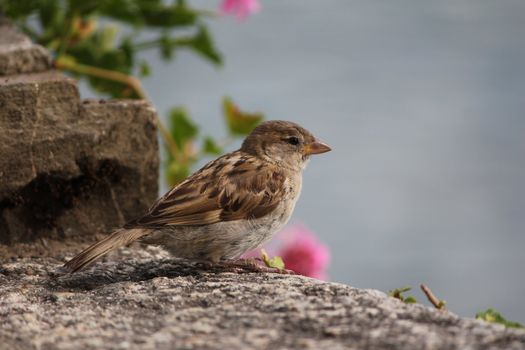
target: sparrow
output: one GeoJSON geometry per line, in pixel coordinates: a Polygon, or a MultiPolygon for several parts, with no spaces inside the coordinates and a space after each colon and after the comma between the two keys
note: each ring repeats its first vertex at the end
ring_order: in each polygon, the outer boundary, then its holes
{"type": "Polygon", "coordinates": [[[237,260],[246,252],[260,246],[268,240],[288,222],[300,194],[302,185],[302,173],[312,155],[331,151],[330,147],[317,139],[307,130],[295,123],[287,121],[272,120],[261,123],[247,136],[238,150],[224,155],[210,162],[169,191],[152,205],[145,215],[129,222],[105,238],[89,247],[66,263],[63,268],[69,272],[78,271],[110,251],[135,241],[161,246],[176,257],[212,263],[237,260]]]}

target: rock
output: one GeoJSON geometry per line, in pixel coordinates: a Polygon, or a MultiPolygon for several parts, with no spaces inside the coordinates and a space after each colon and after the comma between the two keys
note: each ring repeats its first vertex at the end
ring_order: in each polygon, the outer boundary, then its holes
{"type": "Polygon", "coordinates": [[[0,347],[12,349],[120,349],[129,348],[152,349],[426,349],[525,349],[525,332],[458,316],[419,305],[408,305],[375,290],[363,290],[336,283],[328,283],[304,277],[287,275],[225,272],[219,268],[207,269],[195,263],[175,260],[153,248],[143,250],[123,249],[115,259],[107,259],[86,271],[71,275],[59,276],[55,272],[65,258],[14,259],[0,267],[0,347]]]}
{"type": "Polygon", "coordinates": [[[4,23],[0,25],[0,74],[26,73],[0,77],[0,183],[0,244],[27,242],[48,238],[63,241],[70,238],[108,232],[144,212],[157,197],[159,162],[155,111],[149,103],[142,101],[81,101],[75,81],[55,71],[43,70],[49,67],[37,53],[42,49],[31,44],[28,39],[4,23]],[[27,55],[35,59],[24,59],[27,55]]]}
{"type": "Polygon", "coordinates": [[[52,61],[50,55],[44,48],[39,45],[34,45],[29,38],[17,31],[10,23],[7,19],[3,18],[0,13],[0,76],[19,74],[24,73],[39,72],[49,70],[52,65],[52,61]]]}

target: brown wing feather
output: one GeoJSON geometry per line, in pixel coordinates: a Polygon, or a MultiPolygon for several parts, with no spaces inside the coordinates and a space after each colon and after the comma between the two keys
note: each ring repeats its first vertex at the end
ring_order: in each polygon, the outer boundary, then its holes
{"type": "Polygon", "coordinates": [[[212,162],[191,176],[173,189],[155,203],[147,214],[141,218],[128,224],[125,228],[138,227],[147,227],[178,226],[182,225],[193,226],[211,224],[221,221],[227,221],[259,218],[273,211],[278,205],[282,197],[281,193],[284,189],[285,177],[281,169],[270,164],[261,165],[260,160],[237,151],[224,156],[212,162]]]}

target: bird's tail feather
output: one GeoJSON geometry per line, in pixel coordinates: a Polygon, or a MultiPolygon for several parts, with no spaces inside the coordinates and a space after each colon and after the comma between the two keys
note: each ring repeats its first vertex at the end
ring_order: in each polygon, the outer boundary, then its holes
{"type": "Polygon", "coordinates": [[[71,273],[78,271],[96,260],[107,253],[113,250],[126,245],[149,233],[147,229],[140,229],[119,229],[100,241],[90,246],[66,263],[63,267],[64,270],[71,273]]]}

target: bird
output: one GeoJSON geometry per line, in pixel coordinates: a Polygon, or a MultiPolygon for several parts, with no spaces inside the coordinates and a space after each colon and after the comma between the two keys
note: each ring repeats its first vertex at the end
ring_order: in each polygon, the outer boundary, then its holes
{"type": "Polygon", "coordinates": [[[80,270],[107,253],[134,241],[160,246],[176,257],[213,264],[236,261],[246,252],[261,246],[288,222],[301,192],[303,171],[312,155],[324,153],[332,150],[329,146],[315,137],[307,130],[294,122],[278,120],[260,122],[244,140],[240,148],[211,161],[170,190],[153,204],[145,214],[127,223],[100,241],[90,246],[63,265],[63,270],[70,273],[80,270]]]}

